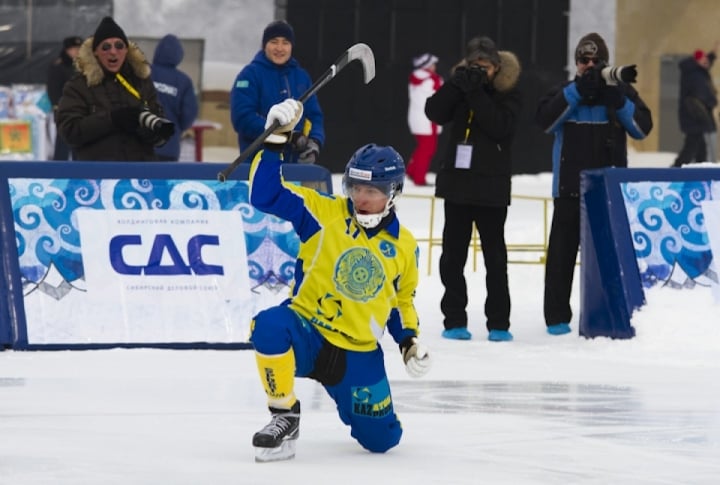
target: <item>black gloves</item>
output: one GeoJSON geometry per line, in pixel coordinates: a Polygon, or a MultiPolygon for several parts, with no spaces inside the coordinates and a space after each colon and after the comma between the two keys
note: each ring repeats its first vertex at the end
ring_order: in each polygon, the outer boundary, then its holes
{"type": "Polygon", "coordinates": [[[451,83],[457,87],[464,93],[469,93],[469,92],[481,89],[484,85],[488,84],[487,70],[478,66],[473,66],[467,67],[461,66],[456,69],[450,80],[451,83]]]}
{"type": "Polygon", "coordinates": [[[139,123],[140,108],[136,107],[123,107],[112,110],[110,114],[113,125],[120,130],[130,133],[135,133],[138,127],[139,123]]]}
{"type": "Polygon", "coordinates": [[[293,132],[290,139],[290,142],[292,146],[292,150],[298,154],[298,162],[306,164],[314,164],[318,162],[320,148],[319,143],[315,139],[307,137],[299,132],[293,132]]]}
{"type": "Polygon", "coordinates": [[[305,148],[299,152],[298,159],[299,163],[309,164],[313,164],[317,163],[319,156],[319,152],[320,148],[318,142],[312,138],[308,138],[305,148]]]}
{"type": "Polygon", "coordinates": [[[621,109],[625,102],[624,95],[620,88],[617,86],[606,86],[602,92],[603,104],[608,107],[611,107],[615,109],[621,109]]]}
{"type": "Polygon", "coordinates": [[[576,88],[581,97],[586,101],[590,101],[595,99],[604,83],[601,76],[601,70],[598,68],[590,68],[585,71],[582,76],[575,79],[576,88]]]}

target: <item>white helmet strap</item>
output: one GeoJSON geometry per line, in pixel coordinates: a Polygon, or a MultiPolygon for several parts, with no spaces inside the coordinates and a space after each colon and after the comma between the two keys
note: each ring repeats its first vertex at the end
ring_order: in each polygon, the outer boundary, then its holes
{"type": "Polygon", "coordinates": [[[372,229],[378,226],[383,219],[389,214],[392,207],[394,207],[395,193],[393,193],[388,199],[385,205],[383,212],[375,214],[358,214],[356,210],[354,216],[359,225],[367,229],[372,229]]]}

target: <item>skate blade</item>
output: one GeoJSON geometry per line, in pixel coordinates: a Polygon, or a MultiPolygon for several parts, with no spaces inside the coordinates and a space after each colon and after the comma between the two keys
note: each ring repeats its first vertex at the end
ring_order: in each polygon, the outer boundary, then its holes
{"type": "Polygon", "coordinates": [[[255,461],[264,463],[267,462],[273,462],[293,459],[295,457],[296,445],[296,440],[294,439],[283,441],[279,447],[271,448],[255,447],[255,461]]]}

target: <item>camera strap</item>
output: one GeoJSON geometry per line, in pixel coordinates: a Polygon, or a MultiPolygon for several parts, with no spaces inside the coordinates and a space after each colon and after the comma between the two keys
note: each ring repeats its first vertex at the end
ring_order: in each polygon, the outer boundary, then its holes
{"type": "Polygon", "coordinates": [[[136,99],[141,100],[141,98],[140,94],[122,75],[118,72],[115,76],[118,81],[128,92],[136,98],[136,99]]]}
{"type": "Polygon", "coordinates": [[[469,137],[470,133],[470,128],[472,120],[474,116],[474,111],[471,109],[469,112],[466,129],[465,130],[465,137],[463,143],[463,144],[467,144],[468,142],[469,137]]]}

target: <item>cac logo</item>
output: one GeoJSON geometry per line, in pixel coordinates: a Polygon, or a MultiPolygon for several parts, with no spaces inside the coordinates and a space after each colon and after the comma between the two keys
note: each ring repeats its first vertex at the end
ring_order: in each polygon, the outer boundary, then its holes
{"type": "Polygon", "coordinates": [[[117,273],[125,275],[207,275],[224,275],[224,270],[222,266],[209,264],[203,261],[202,252],[204,246],[219,246],[219,237],[215,235],[195,235],[188,240],[185,253],[188,259],[184,259],[182,254],[173,240],[170,234],[157,234],[154,239],[146,265],[133,265],[125,261],[123,251],[127,246],[143,246],[141,235],[118,235],[112,238],[109,245],[110,260],[112,267],[117,273]],[[172,264],[161,264],[166,254],[172,264]]]}

